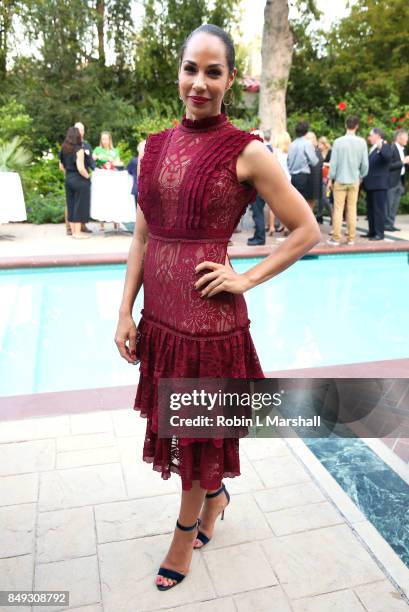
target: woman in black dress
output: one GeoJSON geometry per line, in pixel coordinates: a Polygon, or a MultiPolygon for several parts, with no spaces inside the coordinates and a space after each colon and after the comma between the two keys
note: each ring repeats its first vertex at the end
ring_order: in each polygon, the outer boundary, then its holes
{"type": "Polygon", "coordinates": [[[91,237],[81,230],[81,224],[88,221],[90,217],[90,176],[84,165],[84,153],[80,131],[75,127],[69,127],[59,156],[65,170],[65,186],[67,209],[68,212],[67,217],[71,227],[72,237],[76,239],[83,239],[91,237]]]}

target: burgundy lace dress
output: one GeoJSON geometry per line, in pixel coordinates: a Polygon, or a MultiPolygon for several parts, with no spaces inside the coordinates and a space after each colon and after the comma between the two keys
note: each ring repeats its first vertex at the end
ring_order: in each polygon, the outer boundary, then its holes
{"type": "Polygon", "coordinates": [[[240,475],[239,438],[210,439],[158,438],[157,401],[159,377],[208,377],[265,378],[249,330],[249,321],[244,295],[223,291],[209,298],[202,298],[194,285],[201,275],[210,272],[195,273],[195,267],[200,261],[209,260],[224,264],[229,239],[249,203],[255,200],[256,193],[252,185],[238,182],[236,172],[236,158],[251,139],[261,139],[237,128],[222,114],[197,120],[187,119],[185,114],[178,126],[148,136],[141,164],[138,200],[148,225],[149,234],[143,269],[144,301],[138,328],[141,335],[139,344],[140,374],[134,406],[147,421],[142,460],[153,464],[153,469],[161,473],[162,479],[168,479],[173,471],[181,476],[183,490],[190,490],[193,480],[199,480],[202,489],[220,488],[222,478],[240,475]]]}

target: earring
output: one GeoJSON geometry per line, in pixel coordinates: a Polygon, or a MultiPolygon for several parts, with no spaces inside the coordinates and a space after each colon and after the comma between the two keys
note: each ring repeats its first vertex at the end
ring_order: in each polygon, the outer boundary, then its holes
{"type": "Polygon", "coordinates": [[[224,97],[223,99],[223,103],[226,107],[231,105],[234,101],[234,93],[232,89],[231,88],[227,88],[229,89],[225,90],[230,92],[230,96],[227,102],[225,99],[224,97]]]}

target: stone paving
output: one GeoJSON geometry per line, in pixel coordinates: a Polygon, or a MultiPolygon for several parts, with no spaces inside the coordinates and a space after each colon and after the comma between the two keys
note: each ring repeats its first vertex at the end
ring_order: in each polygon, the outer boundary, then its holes
{"type": "MultiPolygon", "coordinates": [[[[231,611],[282,612],[404,612],[409,606],[401,591],[409,595],[409,570],[378,535],[377,546],[369,547],[363,536],[372,526],[346,496],[328,495],[324,480],[320,481],[320,468],[333,480],[321,465],[311,471],[287,440],[247,439],[241,441],[241,477],[224,479],[232,498],[223,522],[219,521],[213,538],[203,551],[194,551],[190,572],[184,582],[167,592],[159,592],[154,585],[154,576],[168,548],[179,508],[180,478],[175,473],[166,482],[141,459],[146,421],[134,410],[126,409],[3,422],[0,428],[0,589],[65,590],[70,591],[70,609],[85,612],[143,612],[166,609],[181,612],[231,611]]],[[[23,607],[9,607],[10,610],[28,610],[23,607]]],[[[47,610],[67,609],[49,606],[47,610]]]]}
{"type": "MultiPolygon", "coordinates": [[[[99,223],[90,221],[87,225],[93,232],[89,240],[75,240],[66,235],[65,224],[48,224],[36,225],[23,222],[15,222],[6,224],[0,224],[0,257],[36,256],[74,254],[102,254],[127,253],[129,249],[132,235],[126,232],[124,227],[118,231],[114,230],[112,223],[105,223],[106,231],[101,233],[99,223]]],[[[253,222],[249,208],[240,221],[241,232],[232,234],[233,247],[245,247],[248,251],[248,255],[254,254],[258,256],[260,247],[247,247],[246,243],[249,236],[253,235],[253,222]]],[[[409,215],[398,215],[397,224],[401,231],[385,234],[386,241],[377,243],[376,246],[397,240],[409,240],[409,215]]],[[[331,229],[327,220],[320,226],[322,231],[322,241],[316,246],[327,247],[326,240],[331,229]]],[[[275,233],[272,237],[267,236],[266,245],[279,246],[283,234],[275,233]]],[[[374,246],[374,243],[360,237],[358,230],[356,245],[374,246]]],[[[359,216],[357,226],[362,230],[367,231],[367,222],[364,217],[359,216]]],[[[342,232],[345,233],[345,225],[342,232]]],[[[334,246],[328,249],[333,250],[334,246]]]]}

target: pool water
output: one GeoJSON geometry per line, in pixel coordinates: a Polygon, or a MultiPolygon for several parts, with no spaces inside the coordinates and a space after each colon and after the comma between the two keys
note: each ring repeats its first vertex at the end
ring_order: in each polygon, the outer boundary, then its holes
{"type": "MultiPolygon", "coordinates": [[[[403,358],[407,358],[409,351],[409,267],[407,253],[328,255],[304,258],[277,276],[245,293],[251,324],[251,331],[264,371],[403,358]]],[[[5,396],[42,392],[136,384],[138,369],[121,358],[114,342],[119,304],[121,300],[125,273],[125,264],[2,270],[0,276],[0,395],[5,396]]],[[[232,259],[233,268],[240,274],[262,260],[261,258],[232,259]]],[[[134,305],[134,320],[138,321],[143,301],[142,289],[134,305]]]]}

